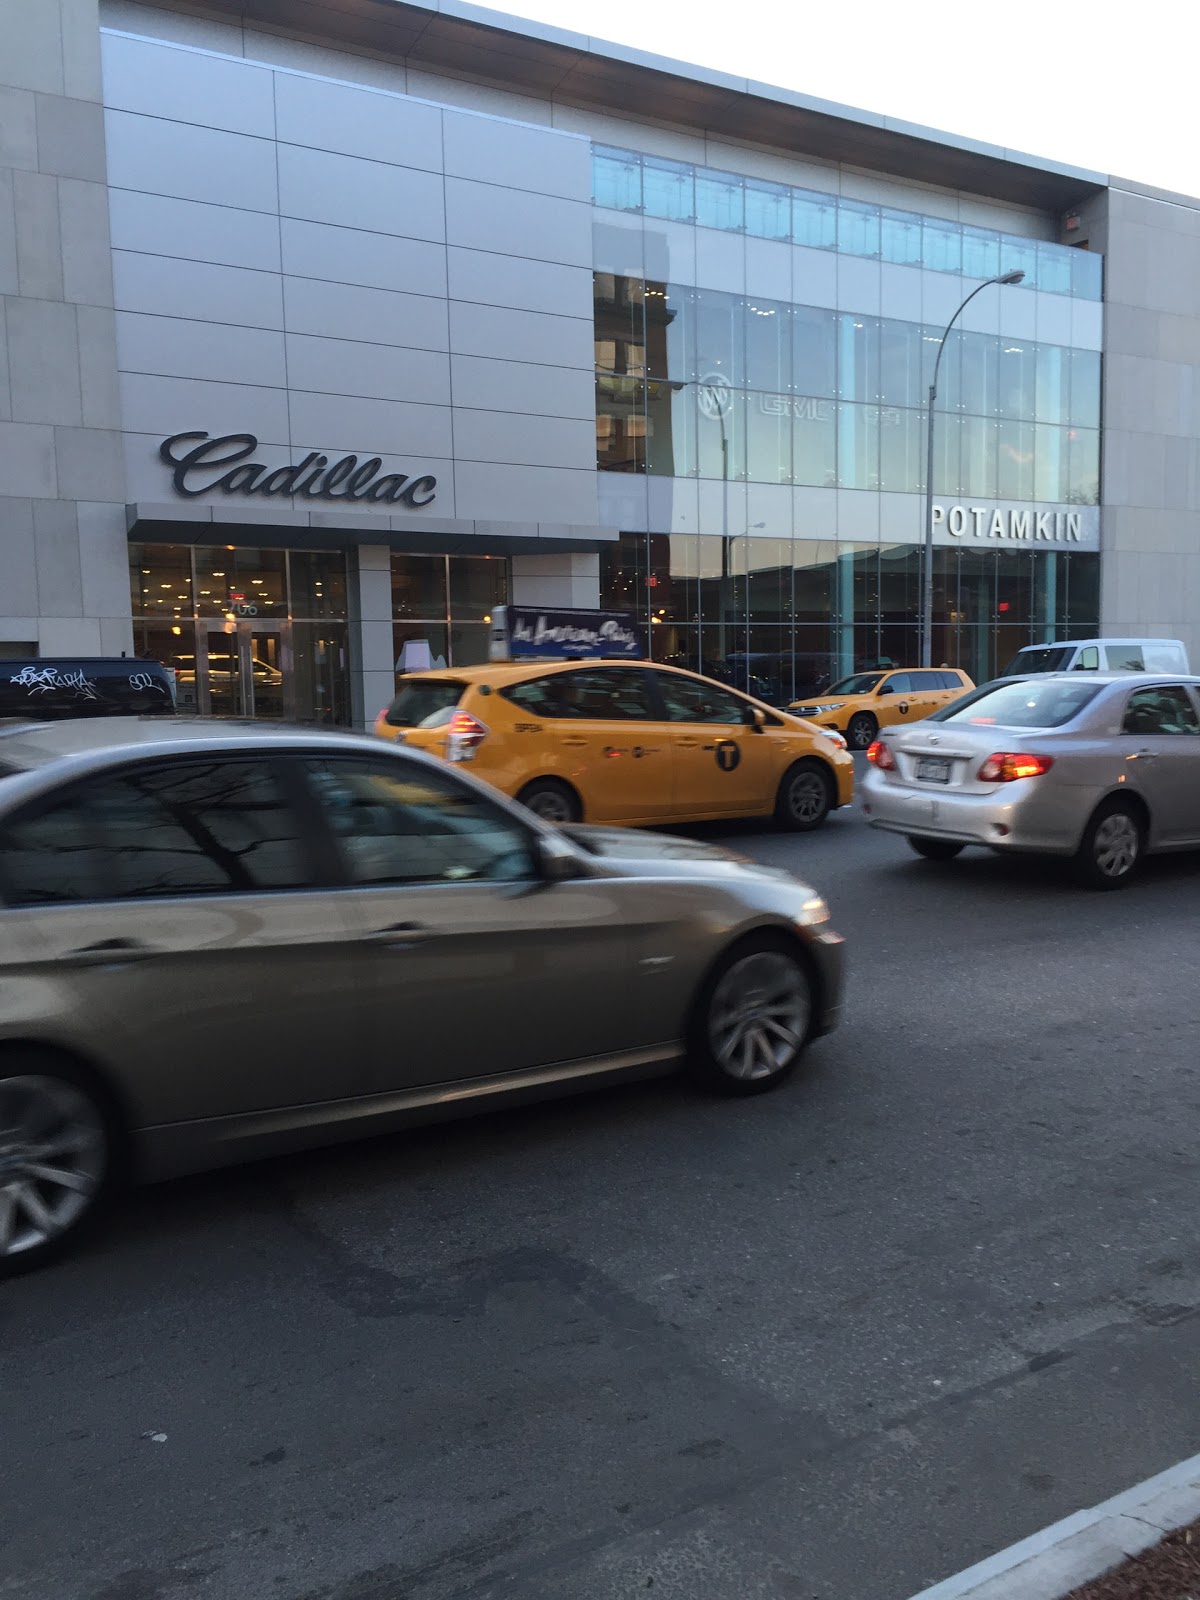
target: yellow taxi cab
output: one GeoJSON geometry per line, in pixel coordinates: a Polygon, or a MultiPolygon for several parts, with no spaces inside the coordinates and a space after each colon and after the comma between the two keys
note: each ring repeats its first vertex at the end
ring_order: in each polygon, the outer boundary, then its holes
{"type": "Polygon", "coordinates": [[[472,762],[471,770],[548,821],[638,825],[738,817],[773,817],[782,827],[803,832],[819,826],[833,808],[849,804],[853,795],[853,763],[843,739],[699,675],[653,663],[589,659],[581,661],[530,660],[413,672],[402,679],[395,700],[376,718],[375,733],[452,761],[472,762]]]}
{"type": "Polygon", "coordinates": [[[944,667],[937,669],[876,670],[854,673],[840,680],[811,701],[791,703],[789,713],[812,721],[819,727],[843,732],[851,750],[867,750],[881,727],[916,722],[975,687],[972,679],[961,670],[944,667]]]}

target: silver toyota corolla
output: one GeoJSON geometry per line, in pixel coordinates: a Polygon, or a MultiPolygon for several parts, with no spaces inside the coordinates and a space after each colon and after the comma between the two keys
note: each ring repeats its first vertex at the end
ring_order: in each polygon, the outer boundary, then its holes
{"type": "Polygon", "coordinates": [[[918,854],[934,860],[949,860],[968,845],[1073,857],[1080,878],[1092,887],[1115,888],[1129,881],[1146,852],[1200,847],[1200,678],[1191,676],[1119,675],[1087,672],[1004,680],[984,687],[912,727],[886,729],[868,752],[870,764],[862,790],[862,808],[873,826],[905,835],[918,854]]]}
{"type": "Polygon", "coordinates": [[[166,1176],[486,1107],[514,1094],[527,1097],[669,1069],[685,1057],[698,1078],[727,1093],[753,1093],[784,1081],[811,1039],[833,1027],[840,1002],[841,947],[821,898],[790,876],[691,841],[623,830],[558,832],[500,794],[430,758],[355,735],[158,719],[116,719],[21,728],[0,738],[0,1273],[46,1258],[84,1222],[115,1178],[166,1176]]]}

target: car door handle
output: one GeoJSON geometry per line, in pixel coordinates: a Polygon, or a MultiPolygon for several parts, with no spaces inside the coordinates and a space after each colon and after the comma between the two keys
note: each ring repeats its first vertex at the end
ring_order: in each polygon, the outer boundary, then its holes
{"type": "Polygon", "coordinates": [[[369,931],[360,936],[362,942],[405,948],[431,936],[431,930],[425,926],[414,922],[400,922],[381,928],[369,931]]]}
{"type": "Polygon", "coordinates": [[[145,959],[156,953],[153,947],[140,941],[126,938],[115,937],[64,952],[59,958],[60,963],[79,966],[114,964],[145,959]]]}
{"type": "Polygon", "coordinates": [[[565,746],[572,748],[587,748],[588,741],[586,737],[577,735],[573,736],[568,735],[563,737],[562,742],[565,746]]]}
{"type": "Polygon", "coordinates": [[[1133,752],[1133,758],[1143,760],[1151,761],[1159,758],[1159,752],[1144,749],[1133,752]]]}

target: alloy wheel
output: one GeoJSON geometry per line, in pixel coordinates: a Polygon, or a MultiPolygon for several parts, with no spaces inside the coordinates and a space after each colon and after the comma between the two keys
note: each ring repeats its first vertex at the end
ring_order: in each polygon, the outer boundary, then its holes
{"type": "Polygon", "coordinates": [[[825,782],[819,773],[810,770],[798,773],[788,785],[787,804],[789,814],[798,823],[810,824],[819,819],[828,807],[828,799],[825,782]]]}
{"type": "Polygon", "coordinates": [[[785,1070],[795,1059],[807,1036],[811,1015],[811,999],[806,975],[796,961],[775,950],[758,950],[734,961],[720,978],[713,993],[709,1010],[709,1040],[713,1058],[730,1077],[745,1081],[767,1078],[785,1070]]]}
{"type": "Polygon", "coordinates": [[[0,1260],[44,1249],[81,1221],[100,1191],[106,1170],[107,1135],[100,1111],[84,1091],[63,1079],[38,1074],[0,1078],[0,1260]]]}

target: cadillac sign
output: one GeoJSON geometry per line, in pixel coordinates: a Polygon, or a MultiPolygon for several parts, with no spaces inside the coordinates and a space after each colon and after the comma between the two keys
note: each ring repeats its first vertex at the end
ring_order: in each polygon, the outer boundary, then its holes
{"type": "Polygon", "coordinates": [[[436,477],[382,471],[384,461],[378,456],[345,455],[332,463],[324,453],[310,452],[297,463],[272,466],[252,459],[258,449],[258,438],[248,432],[212,438],[207,432],[185,432],[166,438],[159,447],[160,458],[171,468],[174,491],[186,499],[214,493],[365,503],[398,503],[417,508],[427,505],[435,498],[436,477]]]}

